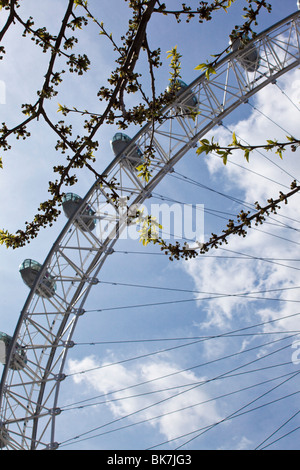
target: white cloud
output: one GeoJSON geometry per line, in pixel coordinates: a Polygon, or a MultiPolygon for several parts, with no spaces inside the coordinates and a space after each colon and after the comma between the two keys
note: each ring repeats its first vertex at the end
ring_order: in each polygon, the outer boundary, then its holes
{"type": "Polygon", "coordinates": [[[243,437],[240,437],[238,442],[235,447],[236,450],[249,450],[252,448],[253,444],[247,437],[241,436],[243,437]]]}
{"type": "MultiPolygon", "coordinates": [[[[225,250],[212,250],[210,254],[236,256],[244,254],[257,258],[248,260],[235,258],[230,259],[203,257],[185,263],[185,269],[192,278],[197,290],[215,293],[235,294],[247,292],[300,286],[300,272],[297,264],[287,260],[291,258],[299,258],[299,227],[300,217],[299,194],[289,200],[288,206],[282,203],[277,215],[272,215],[272,219],[260,226],[249,229],[247,237],[231,236],[228,245],[224,245],[225,250]],[[278,261],[270,262],[259,260],[259,258],[278,258],[278,261]]],[[[218,185],[218,190],[233,194],[252,205],[257,201],[263,206],[270,197],[277,199],[280,190],[287,193],[293,176],[297,178],[299,150],[295,152],[285,151],[282,161],[275,153],[262,151],[251,155],[249,165],[245,162],[243,156],[234,153],[231,160],[259,174],[250,172],[230,163],[225,166],[216,156],[209,156],[206,161],[211,176],[218,185]]],[[[234,129],[239,137],[249,143],[258,145],[263,144],[270,138],[284,141],[287,134],[299,136],[299,112],[284,94],[287,94],[298,106],[299,96],[300,70],[294,70],[279,82],[280,88],[275,85],[268,86],[255,97],[254,105],[260,112],[250,108],[250,116],[234,125],[234,129]],[[282,126],[284,130],[274,124],[274,122],[282,126]]],[[[297,310],[297,303],[273,302],[255,304],[255,310],[251,305],[255,300],[246,302],[243,298],[231,296],[210,301],[205,306],[207,325],[216,325],[223,328],[239,317],[252,315],[254,321],[259,317],[263,320],[288,315],[297,310]]],[[[298,300],[298,290],[276,291],[264,294],[267,297],[298,300]]],[[[226,144],[230,143],[231,137],[226,129],[221,127],[212,132],[216,140],[226,144]]],[[[287,329],[295,326],[295,318],[279,324],[287,329]]],[[[203,301],[199,304],[203,309],[203,301]]]]}
{"type": "Polygon", "coordinates": [[[185,389],[180,385],[191,384],[205,380],[191,372],[186,371],[178,373],[179,367],[165,360],[141,362],[135,367],[126,367],[122,364],[118,364],[111,367],[105,367],[107,362],[100,363],[98,358],[90,356],[80,360],[70,360],[68,365],[70,373],[74,374],[83,370],[95,369],[84,374],[74,375],[73,379],[76,384],[82,384],[90,392],[107,394],[107,403],[115,418],[122,418],[129,415],[130,422],[145,421],[154,428],[162,435],[159,439],[169,440],[214,423],[220,419],[215,404],[209,401],[210,397],[201,388],[190,385],[191,390],[185,393],[185,389]],[[132,384],[144,383],[144,385],[132,388],[132,384]],[[113,398],[120,401],[108,401],[113,398]],[[116,389],[121,391],[111,394],[116,389]],[[153,393],[157,390],[163,390],[158,393],[153,393]],[[133,395],[137,395],[132,398],[127,398],[133,395]]]}

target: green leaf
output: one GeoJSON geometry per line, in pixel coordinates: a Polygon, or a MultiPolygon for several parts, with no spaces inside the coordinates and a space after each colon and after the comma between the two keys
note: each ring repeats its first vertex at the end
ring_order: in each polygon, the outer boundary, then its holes
{"type": "Polygon", "coordinates": [[[238,146],[239,145],[237,139],[236,140],[236,136],[235,132],[233,132],[232,137],[232,143],[234,146],[238,146]]]}
{"type": "Polygon", "coordinates": [[[63,115],[67,115],[69,111],[69,109],[65,106],[64,106],[59,103],[58,104],[58,108],[57,112],[62,112],[63,115]]]}
{"type": "Polygon", "coordinates": [[[87,7],[88,3],[87,1],[81,0],[74,0],[75,8],[77,8],[77,6],[83,6],[87,7]]]}
{"type": "Polygon", "coordinates": [[[197,148],[196,153],[199,155],[205,152],[207,155],[212,149],[212,147],[208,139],[203,139],[199,141],[200,146],[197,148]]]}
{"type": "Polygon", "coordinates": [[[167,51],[167,55],[168,53],[167,58],[169,58],[174,57],[177,53],[177,46],[178,45],[174,46],[174,48],[169,51],[167,51]]]}
{"type": "Polygon", "coordinates": [[[273,146],[277,145],[277,142],[279,141],[275,140],[276,141],[272,140],[268,139],[270,140],[267,140],[268,145],[273,146]]]}
{"type": "Polygon", "coordinates": [[[203,64],[198,64],[200,65],[196,66],[194,70],[201,70],[206,68],[208,66],[206,64],[202,63],[203,64]]]}
{"type": "Polygon", "coordinates": [[[205,75],[208,81],[210,79],[210,75],[212,74],[216,74],[216,70],[215,69],[211,64],[207,63],[202,63],[195,67],[195,70],[205,70],[205,75]]]}

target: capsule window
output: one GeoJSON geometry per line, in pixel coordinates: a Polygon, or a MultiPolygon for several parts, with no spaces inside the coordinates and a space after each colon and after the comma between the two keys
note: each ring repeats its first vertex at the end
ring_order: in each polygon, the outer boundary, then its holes
{"type": "Polygon", "coordinates": [[[260,64],[260,57],[256,47],[253,45],[246,45],[251,40],[245,36],[242,38],[232,38],[230,42],[233,51],[242,50],[244,51],[241,54],[237,59],[243,68],[249,72],[255,72],[258,68],[260,64]]]}
{"type": "Polygon", "coordinates": [[[129,164],[136,168],[142,163],[143,159],[143,153],[135,143],[129,150],[125,151],[132,140],[129,136],[123,133],[116,133],[113,137],[111,141],[111,147],[115,156],[123,155],[125,163],[129,164]]]}
{"type": "MultiPolygon", "coordinates": [[[[62,204],[65,215],[67,218],[71,218],[78,209],[79,206],[82,202],[82,198],[76,194],[72,193],[67,193],[63,198],[62,204]]],[[[96,226],[95,211],[91,207],[87,205],[86,208],[81,215],[79,219],[74,222],[84,231],[93,230],[96,226]]]]}
{"type": "MultiPolygon", "coordinates": [[[[14,370],[22,370],[27,362],[27,358],[24,347],[17,344],[12,358],[9,367],[14,370]]],[[[0,332],[0,362],[5,365],[7,361],[12,340],[12,337],[11,337],[5,333],[0,332]]]]}
{"type": "MultiPolygon", "coordinates": [[[[27,259],[20,265],[19,269],[23,282],[31,289],[34,285],[37,277],[42,267],[42,265],[36,261],[31,259],[27,259]]],[[[46,272],[40,284],[37,288],[37,293],[41,296],[45,298],[50,298],[55,294],[56,288],[56,284],[54,278],[50,273],[46,272]]]]}
{"type": "MultiPolygon", "coordinates": [[[[182,117],[189,117],[193,116],[193,113],[197,112],[198,105],[198,101],[196,97],[191,90],[183,95],[182,98],[177,105],[177,107],[182,117]]],[[[183,80],[178,79],[170,84],[172,85],[168,87],[167,90],[170,91],[174,88],[176,93],[176,96],[180,97],[180,95],[184,93],[188,86],[183,80]]]]}

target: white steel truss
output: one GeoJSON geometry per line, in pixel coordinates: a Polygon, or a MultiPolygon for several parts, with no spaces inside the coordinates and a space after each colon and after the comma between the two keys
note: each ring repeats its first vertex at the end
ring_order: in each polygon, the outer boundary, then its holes
{"type": "Polygon", "coordinates": [[[164,111],[164,119],[152,126],[146,126],[136,135],[123,154],[116,157],[104,172],[101,181],[97,181],[89,191],[76,212],[69,220],[50,251],[24,305],[13,338],[9,356],[3,372],[0,390],[1,413],[0,418],[0,438],[8,449],[56,449],[55,430],[56,418],[59,414],[58,397],[60,386],[64,379],[64,367],[68,351],[73,346],[72,337],[80,316],[84,314],[84,305],[92,286],[98,283],[98,274],[107,257],[114,255],[114,245],[121,233],[130,223],[130,210],[150,197],[152,191],[189,149],[197,146],[197,141],[242,103],[268,84],[274,82],[283,74],[300,64],[300,13],[297,12],[259,35],[244,48],[231,53],[216,65],[216,73],[207,80],[203,74],[177,97],[176,101],[164,111]],[[151,144],[155,151],[150,170],[152,175],[148,183],[140,178],[129,160],[137,145],[142,153],[151,144]],[[55,278],[56,288],[54,295],[41,296],[39,288],[44,283],[46,272],[55,278]],[[19,368],[12,370],[9,366],[17,346],[24,347],[27,361],[19,368]],[[251,48],[256,48],[260,62],[251,70],[244,65],[251,48]],[[189,116],[191,95],[197,99],[197,114],[193,119],[189,116]],[[89,217],[97,223],[91,231],[86,207],[92,208],[93,212],[89,217]],[[111,180],[116,183],[117,199],[110,186],[111,180]],[[121,209],[123,200],[125,209],[121,209]]]}

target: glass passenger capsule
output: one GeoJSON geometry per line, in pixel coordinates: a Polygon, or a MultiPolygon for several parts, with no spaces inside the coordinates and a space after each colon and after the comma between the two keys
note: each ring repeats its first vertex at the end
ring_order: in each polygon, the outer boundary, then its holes
{"type": "MultiPolygon", "coordinates": [[[[13,370],[22,370],[27,362],[27,358],[25,353],[25,349],[17,344],[12,358],[9,367],[13,370]]],[[[5,333],[0,332],[0,362],[5,365],[6,364],[9,351],[12,340],[12,337],[11,337],[5,333]]]]}
{"type": "MultiPolygon", "coordinates": [[[[42,267],[40,263],[31,259],[25,259],[23,263],[19,266],[19,271],[24,282],[31,290],[39,273],[42,267]]],[[[45,298],[51,298],[55,294],[56,288],[56,284],[53,277],[47,271],[37,289],[39,295],[45,298]]]]}
{"type": "Polygon", "coordinates": [[[247,47],[247,42],[249,42],[249,37],[244,37],[242,41],[240,38],[232,39],[230,40],[230,44],[234,52],[238,50],[242,49],[243,51],[242,55],[238,58],[238,62],[240,63],[243,68],[249,72],[255,72],[258,68],[260,64],[260,57],[256,47],[252,45],[247,47]]]}
{"type": "Polygon", "coordinates": [[[135,168],[139,166],[142,162],[143,158],[143,153],[136,144],[129,150],[126,152],[124,152],[126,148],[132,140],[129,136],[123,133],[117,132],[113,137],[110,143],[112,149],[115,156],[122,154],[126,157],[126,160],[130,162],[135,168]]]}
{"type": "MultiPolygon", "coordinates": [[[[192,113],[190,112],[196,112],[197,110],[198,105],[198,101],[196,97],[191,90],[188,93],[183,96],[178,106],[182,114],[186,114],[188,115],[192,113]]],[[[171,86],[166,89],[171,92],[172,85],[176,87],[176,95],[178,96],[184,92],[188,87],[188,86],[183,80],[177,79],[171,86]]]]}
{"type": "Polygon", "coordinates": [[[300,0],[297,0],[297,5],[299,11],[300,9],[300,0]]]}
{"type": "MultiPolygon", "coordinates": [[[[68,193],[64,195],[62,202],[63,210],[67,218],[71,218],[78,209],[82,202],[82,198],[74,193],[68,193]]],[[[96,225],[95,212],[91,207],[87,205],[85,210],[80,215],[80,220],[76,220],[77,225],[84,231],[90,230],[90,231],[94,230],[96,225]]]]}
{"type": "Polygon", "coordinates": [[[10,440],[9,434],[6,429],[4,425],[0,422],[0,449],[4,449],[8,444],[10,440]]]}

